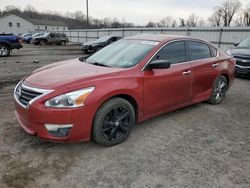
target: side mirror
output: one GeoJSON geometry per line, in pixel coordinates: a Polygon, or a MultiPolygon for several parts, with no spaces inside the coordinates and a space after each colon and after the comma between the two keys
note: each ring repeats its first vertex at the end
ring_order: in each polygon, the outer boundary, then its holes
{"type": "Polygon", "coordinates": [[[239,44],[240,43],[235,43],[234,45],[236,48],[239,44]]]}
{"type": "Polygon", "coordinates": [[[166,69],[170,68],[170,66],[171,64],[169,60],[156,60],[152,62],[151,62],[148,67],[150,69],[166,69]]]}

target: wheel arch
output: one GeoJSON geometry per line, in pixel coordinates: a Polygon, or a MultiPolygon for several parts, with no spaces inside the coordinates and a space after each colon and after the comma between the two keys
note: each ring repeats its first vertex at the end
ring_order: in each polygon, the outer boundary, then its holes
{"type": "Polygon", "coordinates": [[[226,73],[225,72],[221,74],[222,77],[223,75],[226,79],[229,87],[231,83],[230,78],[230,76],[226,73]]]}
{"type": "Polygon", "coordinates": [[[117,94],[109,95],[107,96],[102,99],[100,104],[97,109],[97,111],[99,110],[104,103],[112,99],[117,98],[121,98],[129,102],[133,107],[135,111],[136,121],[137,123],[138,119],[139,109],[139,104],[135,97],[133,95],[126,93],[115,93],[117,94]]]}
{"type": "Polygon", "coordinates": [[[1,44],[8,46],[11,50],[11,47],[9,43],[5,41],[0,41],[0,45],[1,44]]]}

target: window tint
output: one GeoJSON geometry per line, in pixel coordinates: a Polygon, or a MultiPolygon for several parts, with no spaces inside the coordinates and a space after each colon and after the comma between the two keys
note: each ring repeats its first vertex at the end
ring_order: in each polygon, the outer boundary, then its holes
{"type": "Polygon", "coordinates": [[[159,51],[157,55],[155,56],[153,60],[168,60],[172,63],[170,64],[175,64],[187,61],[186,50],[185,43],[182,41],[178,42],[174,42],[167,45],[159,51]]]}
{"type": "Polygon", "coordinates": [[[210,48],[205,44],[200,42],[196,42],[192,41],[193,42],[188,42],[189,50],[190,61],[192,61],[202,59],[210,58],[211,56],[210,48]]]}
{"type": "Polygon", "coordinates": [[[213,47],[211,47],[211,55],[212,57],[216,57],[218,52],[217,53],[217,49],[213,47]]]}

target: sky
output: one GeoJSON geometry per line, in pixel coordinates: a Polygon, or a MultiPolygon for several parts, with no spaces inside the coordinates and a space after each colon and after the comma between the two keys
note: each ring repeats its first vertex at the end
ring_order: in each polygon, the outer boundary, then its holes
{"type": "MultiPolygon", "coordinates": [[[[222,0],[191,0],[187,1],[183,0],[89,0],[89,15],[92,17],[102,19],[106,17],[114,18],[115,17],[120,20],[125,19],[126,22],[130,22],[134,23],[138,25],[144,25],[150,21],[158,21],[167,16],[171,16],[175,18],[180,18],[178,17],[187,18],[190,14],[194,13],[203,19],[207,19],[212,13],[214,9],[214,6],[218,5],[222,0]]],[[[86,11],[86,0],[0,0],[0,10],[9,5],[14,5],[20,8],[25,8],[28,4],[34,7],[39,11],[52,11],[54,10],[61,13],[70,12],[74,12],[79,10],[86,11]]],[[[240,0],[243,5],[244,6],[250,2],[250,0],[240,0]]]]}

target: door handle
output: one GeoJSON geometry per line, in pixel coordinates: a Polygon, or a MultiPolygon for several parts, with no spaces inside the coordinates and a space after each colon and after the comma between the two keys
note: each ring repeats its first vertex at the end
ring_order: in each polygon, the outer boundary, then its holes
{"type": "Polygon", "coordinates": [[[211,65],[213,66],[211,67],[216,67],[220,64],[217,63],[215,63],[211,65]]]}
{"type": "Polygon", "coordinates": [[[192,74],[192,71],[189,70],[187,71],[182,72],[183,75],[188,75],[192,74]]]}

